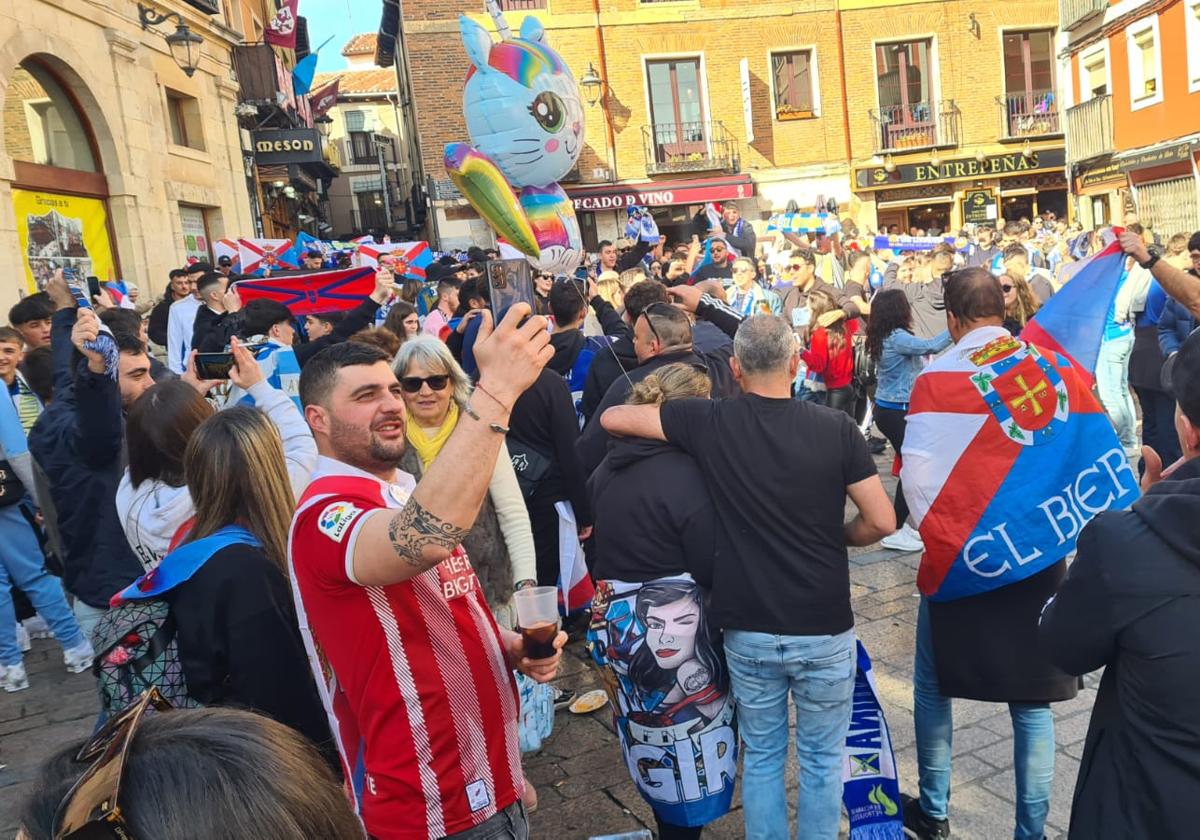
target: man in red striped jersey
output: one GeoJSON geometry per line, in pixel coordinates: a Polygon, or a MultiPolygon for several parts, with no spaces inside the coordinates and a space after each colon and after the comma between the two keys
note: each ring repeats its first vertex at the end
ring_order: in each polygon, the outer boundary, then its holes
{"type": "MultiPolygon", "coordinates": [[[[442,452],[419,483],[395,467],[405,447],[405,412],[398,381],[381,351],[353,343],[334,345],[309,360],[300,379],[300,396],[322,457],[314,479],[300,500],[290,536],[290,564],[300,623],[349,778],[355,778],[367,832],[378,839],[528,837],[521,796],[524,787],[517,737],[518,702],[512,668],[545,683],[555,675],[560,658],[529,661],[519,635],[496,626],[461,542],[480,510],[512,406],[552,356],[544,317],[530,317],[528,305],[516,304],[495,329],[486,313],[475,349],[481,380],[442,452]]],[[[555,645],[561,650],[567,635],[560,633],[555,645]]]]}

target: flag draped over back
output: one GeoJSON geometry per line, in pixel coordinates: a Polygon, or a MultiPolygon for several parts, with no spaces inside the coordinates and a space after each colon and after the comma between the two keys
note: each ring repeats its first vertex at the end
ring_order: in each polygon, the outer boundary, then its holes
{"type": "Polygon", "coordinates": [[[917,523],[926,548],[916,580],[922,593],[938,602],[984,593],[1020,581],[1056,563],[1071,552],[1082,527],[1101,510],[1127,508],[1138,496],[1138,481],[1112,427],[1078,370],[1064,356],[1024,343],[995,327],[995,339],[975,350],[952,349],[917,378],[911,398],[904,443],[901,476],[913,520],[917,523]]]}
{"type": "Polygon", "coordinates": [[[275,300],[285,305],[296,316],[352,309],[373,291],[375,286],[374,271],[371,267],[356,268],[317,272],[300,275],[289,275],[236,282],[235,286],[243,301],[261,298],[275,300]]]}
{"type": "Polygon", "coordinates": [[[1090,386],[1096,367],[1107,318],[1126,272],[1126,258],[1116,241],[1094,256],[1069,265],[1070,272],[1062,289],[1047,301],[1021,332],[1023,339],[1066,356],[1087,374],[1087,381],[1090,386]]]}

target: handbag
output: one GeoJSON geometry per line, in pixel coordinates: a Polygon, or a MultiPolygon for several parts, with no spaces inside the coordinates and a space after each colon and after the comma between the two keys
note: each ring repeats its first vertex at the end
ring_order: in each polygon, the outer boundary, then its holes
{"type": "Polygon", "coordinates": [[[513,468],[523,495],[527,499],[535,494],[540,484],[550,472],[553,464],[549,457],[536,448],[518,439],[509,437],[507,441],[507,446],[513,468]]]}

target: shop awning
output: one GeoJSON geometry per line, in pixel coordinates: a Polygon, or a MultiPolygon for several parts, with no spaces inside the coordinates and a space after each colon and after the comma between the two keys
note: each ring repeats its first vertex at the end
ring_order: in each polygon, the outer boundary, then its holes
{"type": "Polygon", "coordinates": [[[590,185],[566,189],[567,193],[574,201],[575,209],[589,211],[627,208],[636,205],[659,207],[736,200],[754,197],[754,185],[748,174],[700,179],[590,185]]]}

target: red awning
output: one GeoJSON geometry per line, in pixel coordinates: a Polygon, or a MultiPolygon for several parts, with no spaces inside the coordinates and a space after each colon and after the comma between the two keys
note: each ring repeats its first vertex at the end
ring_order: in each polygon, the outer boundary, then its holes
{"type": "Polygon", "coordinates": [[[658,207],[693,204],[749,198],[754,195],[754,186],[748,175],[702,179],[594,185],[567,188],[567,195],[573,199],[575,211],[590,211],[612,209],[623,209],[635,205],[658,207]]]}

